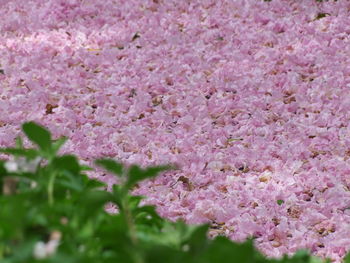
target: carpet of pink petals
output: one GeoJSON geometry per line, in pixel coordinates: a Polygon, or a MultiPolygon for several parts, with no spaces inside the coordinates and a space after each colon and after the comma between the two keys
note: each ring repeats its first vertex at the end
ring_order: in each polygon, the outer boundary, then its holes
{"type": "MultiPolygon", "coordinates": [[[[141,184],[134,192],[148,197],[146,203],[155,204],[161,215],[172,220],[183,218],[189,223],[209,222],[213,225],[211,235],[226,235],[237,242],[253,236],[260,251],[271,257],[279,257],[285,253],[291,254],[301,248],[308,248],[314,255],[331,258],[338,263],[350,248],[350,2],[345,0],[318,2],[310,0],[274,0],[267,2],[256,0],[103,0],[0,0],[0,147],[12,146],[23,122],[33,120],[47,126],[56,137],[63,135],[71,138],[62,151],[76,154],[87,163],[98,157],[111,157],[130,164],[136,163],[142,166],[175,163],[181,168],[177,171],[168,172],[155,179],[141,184]]],[[[115,179],[99,171],[92,175],[112,185],[115,179]]]]}

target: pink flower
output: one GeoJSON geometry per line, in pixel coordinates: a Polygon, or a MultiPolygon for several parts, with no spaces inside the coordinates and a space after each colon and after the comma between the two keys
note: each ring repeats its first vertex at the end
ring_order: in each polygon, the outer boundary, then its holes
{"type": "MultiPolygon", "coordinates": [[[[269,256],[279,256],[286,252],[291,253],[302,247],[312,249],[314,254],[340,261],[350,245],[344,233],[349,214],[346,208],[349,203],[348,163],[350,147],[348,117],[350,107],[348,94],[349,12],[346,1],[302,1],[286,5],[278,1],[178,1],[175,5],[172,1],[146,2],[131,0],[115,5],[112,0],[100,1],[73,1],[8,1],[1,6],[0,67],[0,112],[7,112],[0,115],[0,147],[13,146],[15,137],[20,134],[20,124],[27,120],[35,120],[48,127],[56,137],[66,135],[72,139],[63,148],[64,153],[76,153],[89,163],[95,158],[106,156],[128,163],[135,162],[143,166],[172,162],[180,164],[181,170],[162,174],[158,179],[141,183],[138,191],[149,198],[145,202],[155,204],[161,213],[171,219],[183,218],[190,222],[204,222],[221,219],[229,227],[225,233],[233,239],[240,240],[259,232],[259,247],[269,256]],[[321,238],[314,230],[315,224],[332,220],[338,229],[321,238]],[[291,234],[272,241],[267,239],[275,230],[291,234]],[[180,181],[172,185],[181,176],[188,177],[191,187],[180,181]],[[50,112],[46,110],[47,104],[59,106],[50,112]],[[316,20],[319,12],[331,14],[316,20]],[[276,200],[284,200],[283,205],[278,205],[276,200]],[[334,240],[341,240],[333,246],[334,240]]],[[[102,170],[93,174],[110,185],[117,183],[113,176],[102,176],[102,170]]],[[[17,166],[9,160],[8,169],[15,171],[17,166]]]]}

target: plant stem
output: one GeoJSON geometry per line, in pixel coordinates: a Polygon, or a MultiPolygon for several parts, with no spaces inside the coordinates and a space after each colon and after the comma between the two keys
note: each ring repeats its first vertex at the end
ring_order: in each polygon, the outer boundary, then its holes
{"type": "Polygon", "coordinates": [[[50,177],[49,179],[48,188],[48,199],[49,205],[53,205],[54,201],[54,195],[53,197],[54,187],[54,183],[56,175],[56,172],[53,172],[50,177]]]}
{"type": "Polygon", "coordinates": [[[122,202],[123,210],[123,214],[128,227],[128,230],[129,236],[133,245],[135,249],[133,252],[135,252],[132,254],[135,263],[144,263],[143,257],[142,256],[138,248],[138,242],[136,230],[132,216],[132,215],[128,202],[127,194],[123,199],[122,202]]]}
{"type": "Polygon", "coordinates": [[[129,210],[126,210],[125,213],[126,218],[129,230],[129,232],[130,238],[133,244],[136,249],[134,255],[133,253],[134,257],[135,263],[143,263],[144,261],[138,249],[138,242],[137,238],[136,231],[131,214],[129,210]]]}

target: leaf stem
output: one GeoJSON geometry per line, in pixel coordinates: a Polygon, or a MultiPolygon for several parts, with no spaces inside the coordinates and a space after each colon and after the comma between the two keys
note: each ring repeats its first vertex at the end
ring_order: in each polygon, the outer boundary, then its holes
{"type": "Polygon", "coordinates": [[[48,189],[48,199],[49,205],[53,205],[54,201],[54,194],[53,196],[54,190],[54,183],[56,176],[56,172],[53,172],[50,177],[49,180],[48,187],[47,191],[48,189]]]}
{"type": "Polygon", "coordinates": [[[124,217],[128,227],[129,236],[134,247],[135,247],[135,252],[134,250],[133,256],[135,263],[144,263],[144,261],[140,252],[139,253],[138,244],[140,242],[138,242],[136,230],[132,216],[132,214],[128,203],[127,196],[124,196],[124,199],[122,203],[124,212],[124,217]]]}

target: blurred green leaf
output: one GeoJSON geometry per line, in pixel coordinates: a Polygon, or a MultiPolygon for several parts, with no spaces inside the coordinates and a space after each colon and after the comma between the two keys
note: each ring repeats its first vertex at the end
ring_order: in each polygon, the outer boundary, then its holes
{"type": "Polygon", "coordinates": [[[238,262],[243,263],[248,263],[255,262],[255,254],[257,253],[254,249],[253,242],[250,240],[240,244],[238,243],[234,243],[225,237],[217,236],[210,245],[208,249],[204,254],[205,262],[217,262],[234,263],[238,262]]]}
{"type": "Polygon", "coordinates": [[[4,149],[0,149],[0,152],[13,155],[13,156],[17,156],[17,157],[21,156],[26,157],[29,159],[33,159],[39,156],[39,152],[37,150],[33,149],[27,149],[9,148],[2,148],[4,149]]]}
{"type": "Polygon", "coordinates": [[[141,201],[144,198],[141,196],[128,196],[128,203],[131,210],[136,209],[139,205],[141,201]]]}
{"type": "Polygon", "coordinates": [[[16,147],[20,149],[23,149],[24,148],[23,143],[23,141],[21,137],[19,135],[18,138],[17,136],[15,141],[16,143],[16,147]]]}
{"type": "Polygon", "coordinates": [[[106,221],[100,225],[96,233],[96,237],[100,239],[104,246],[116,251],[118,253],[123,253],[121,254],[127,253],[127,247],[132,247],[130,238],[129,240],[127,231],[128,227],[124,217],[120,214],[116,214],[114,215],[110,215],[106,217],[106,221]]]}
{"type": "Polygon", "coordinates": [[[331,263],[331,260],[330,259],[326,259],[326,260],[313,256],[311,256],[309,262],[310,263],[331,263]]]}
{"type": "Polygon", "coordinates": [[[109,192],[103,191],[87,191],[89,192],[82,193],[78,205],[86,209],[82,212],[81,217],[86,218],[92,216],[93,216],[97,213],[101,213],[105,211],[103,211],[104,205],[112,200],[112,196],[109,192]]]}
{"type": "Polygon", "coordinates": [[[148,263],[188,263],[193,262],[186,259],[185,254],[183,251],[172,248],[167,246],[159,245],[155,245],[147,250],[145,254],[145,262],[148,263]]]}
{"type": "Polygon", "coordinates": [[[169,165],[149,167],[145,169],[141,169],[140,167],[136,165],[132,165],[129,169],[128,174],[128,178],[126,183],[126,187],[129,189],[133,187],[136,183],[145,179],[154,177],[158,175],[161,172],[169,170],[174,169],[174,167],[169,165]]]}
{"type": "Polygon", "coordinates": [[[7,173],[7,172],[4,166],[5,162],[6,161],[0,160],[0,197],[3,193],[4,186],[4,179],[7,173]]]}
{"type": "Polygon", "coordinates": [[[209,228],[209,225],[205,224],[204,225],[200,225],[195,227],[190,236],[183,244],[183,245],[188,246],[189,253],[194,257],[199,255],[206,249],[209,244],[209,241],[207,237],[207,233],[209,228]]]}
{"type": "Polygon", "coordinates": [[[93,222],[90,220],[85,220],[83,224],[79,228],[79,232],[76,234],[80,236],[78,237],[84,239],[86,238],[90,238],[92,237],[94,233],[94,229],[93,222]]]}
{"type": "Polygon", "coordinates": [[[79,177],[81,176],[77,176],[69,172],[65,171],[61,174],[62,178],[61,179],[56,181],[56,185],[65,187],[68,191],[68,189],[75,191],[82,192],[85,188],[84,182],[83,182],[82,178],[79,177]]]}
{"type": "Polygon", "coordinates": [[[345,256],[344,261],[344,263],[350,263],[350,253],[349,253],[345,256]]]}
{"type": "Polygon", "coordinates": [[[132,211],[136,226],[137,225],[146,225],[149,227],[154,227],[160,230],[163,225],[163,219],[158,215],[154,206],[144,206],[136,208],[132,211]]]}
{"type": "Polygon", "coordinates": [[[82,171],[93,171],[93,168],[89,167],[91,166],[84,165],[80,165],[81,172],[82,171]]]}
{"type": "Polygon", "coordinates": [[[117,205],[119,209],[123,209],[122,203],[122,199],[123,201],[125,195],[127,194],[125,190],[122,186],[115,184],[112,188],[113,198],[113,202],[117,205]]]}
{"type": "Polygon", "coordinates": [[[77,159],[74,155],[62,155],[64,156],[56,157],[55,157],[52,163],[53,167],[54,167],[58,170],[65,170],[71,172],[71,173],[76,175],[80,173],[80,167],[79,163],[77,159]]]}
{"type": "Polygon", "coordinates": [[[25,195],[21,196],[17,195],[7,195],[5,196],[0,196],[0,240],[5,240],[10,237],[15,236],[21,233],[22,227],[24,224],[23,219],[28,211],[24,210],[24,204],[25,198],[31,197],[29,195],[25,195]]]}
{"type": "Polygon", "coordinates": [[[296,252],[292,257],[288,257],[287,255],[283,257],[280,261],[284,263],[311,263],[310,260],[311,258],[308,251],[304,250],[300,250],[296,252]]]}
{"type": "Polygon", "coordinates": [[[5,166],[5,161],[1,160],[0,161],[0,178],[3,176],[7,174],[7,169],[6,171],[4,164],[5,166]]]}
{"type": "Polygon", "coordinates": [[[35,262],[32,258],[34,245],[38,241],[34,238],[27,238],[27,240],[26,240],[16,247],[16,250],[12,254],[9,262],[14,263],[31,262],[35,262]],[[20,251],[20,253],[17,252],[20,251]]]}
{"type": "Polygon", "coordinates": [[[51,135],[49,131],[45,128],[44,127],[33,122],[28,122],[23,124],[22,129],[23,131],[30,140],[39,146],[39,148],[45,152],[49,152],[51,148],[51,135]]]}
{"type": "Polygon", "coordinates": [[[122,176],[123,172],[123,166],[122,164],[115,161],[111,159],[99,159],[95,161],[96,164],[103,167],[104,168],[108,171],[116,175],[121,176],[122,176]]]}
{"type": "Polygon", "coordinates": [[[52,149],[54,154],[57,154],[59,150],[64,144],[68,139],[69,138],[63,137],[60,138],[56,140],[52,143],[52,149]]]}
{"type": "Polygon", "coordinates": [[[106,183],[99,181],[95,179],[91,179],[84,175],[85,178],[87,178],[87,180],[85,184],[86,189],[95,189],[104,188],[106,187],[106,183]]]}

